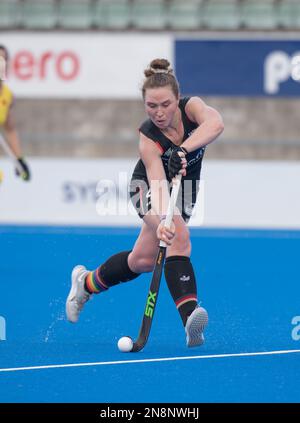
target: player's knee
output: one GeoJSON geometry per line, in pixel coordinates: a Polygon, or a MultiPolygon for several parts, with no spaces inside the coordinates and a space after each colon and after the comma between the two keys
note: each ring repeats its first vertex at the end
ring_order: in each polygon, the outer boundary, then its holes
{"type": "Polygon", "coordinates": [[[176,231],[173,243],[172,244],[172,249],[176,250],[176,253],[180,255],[185,255],[189,256],[191,252],[191,247],[190,234],[188,229],[185,225],[184,227],[176,228],[176,231]]]}
{"type": "Polygon", "coordinates": [[[140,257],[136,257],[134,261],[134,268],[136,272],[140,273],[144,273],[153,271],[155,264],[155,257],[145,256],[138,256],[140,257]]]}

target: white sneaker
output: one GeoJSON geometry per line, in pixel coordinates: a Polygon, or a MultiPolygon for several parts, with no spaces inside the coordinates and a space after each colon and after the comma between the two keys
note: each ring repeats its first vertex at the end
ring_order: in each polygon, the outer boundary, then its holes
{"type": "Polygon", "coordinates": [[[66,313],[68,321],[75,323],[78,321],[80,312],[85,304],[89,299],[91,295],[84,289],[85,278],[89,272],[83,265],[79,265],[74,267],[71,278],[72,280],[72,286],[66,301],[66,313]]]}
{"type": "Polygon", "coordinates": [[[203,332],[208,322],[208,316],[207,312],[204,308],[197,306],[188,318],[186,324],[185,328],[186,336],[186,342],[188,347],[201,346],[204,342],[204,337],[203,332]]]}

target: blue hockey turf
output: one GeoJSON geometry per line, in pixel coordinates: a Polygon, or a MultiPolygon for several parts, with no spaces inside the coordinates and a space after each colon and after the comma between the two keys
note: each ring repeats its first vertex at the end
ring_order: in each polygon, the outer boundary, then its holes
{"type": "Polygon", "coordinates": [[[292,323],[293,317],[300,315],[299,256],[300,246],[300,232],[294,231],[191,229],[193,248],[192,257],[198,281],[199,298],[209,314],[209,324],[206,331],[206,342],[202,347],[189,349],[185,346],[185,333],[163,278],[154,321],[148,344],[141,353],[120,353],[117,348],[118,338],[125,335],[137,336],[143,312],[151,274],[147,274],[132,282],[121,285],[95,297],[88,303],[76,325],[69,324],[65,318],[65,301],[70,285],[70,273],[74,265],[81,264],[93,269],[115,252],[131,249],[139,229],[113,228],[6,227],[0,229],[0,313],[2,325],[0,347],[0,402],[240,402],[299,402],[300,358],[300,340],[292,338],[292,331],[297,334],[297,329],[292,323]]]}

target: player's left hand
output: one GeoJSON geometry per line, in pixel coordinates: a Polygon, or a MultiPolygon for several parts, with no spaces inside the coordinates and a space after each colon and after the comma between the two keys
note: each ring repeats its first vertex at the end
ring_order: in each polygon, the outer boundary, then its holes
{"type": "Polygon", "coordinates": [[[179,146],[174,149],[173,150],[171,154],[169,159],[168,164],[169,177],[172,178],[176,176],[177,174],[181,174],[186,177],[186,173],[187,161],[185,157],[185,153],[184,149],[179,146]]]}
{"type": "Polygon", "coordinates": [[[15,169],[16,175],[21,177],[24,181],[29,181],[31,177],[30,171],[28,166],[24,159],[25,158],[19,158],[18,161],[22,169],[22,173],[20,174],[19,170],[17,168],[15,169]]]}

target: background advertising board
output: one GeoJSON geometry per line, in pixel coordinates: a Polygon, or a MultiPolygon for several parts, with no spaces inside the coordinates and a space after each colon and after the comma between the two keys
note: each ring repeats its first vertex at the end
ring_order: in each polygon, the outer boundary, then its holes
{"type": "Polygon", "coordinates": [[[172,38],[165,34],[156,35],[152,34],[112,34],[76,33],[60,33],[56,32],[47,34],[43,33],[1,33],[0,43],[6,45],[10,53],[10,65],[8,75],[8,82],[16,96],[23,97],[40,98],[44,97],[53,98],[140,98],[140,88],[143,78],[143,72],[152,59],[158,57],[165,57],[172,60],[172,38]]]}
{"type": "Polygon", "coordinates": [[[175,43],[175,53],[176,73],[181,85],[182,94],[229,96],[285,96],[300,97],[300,40],[227,40],[178,39],[175,43]]]}

